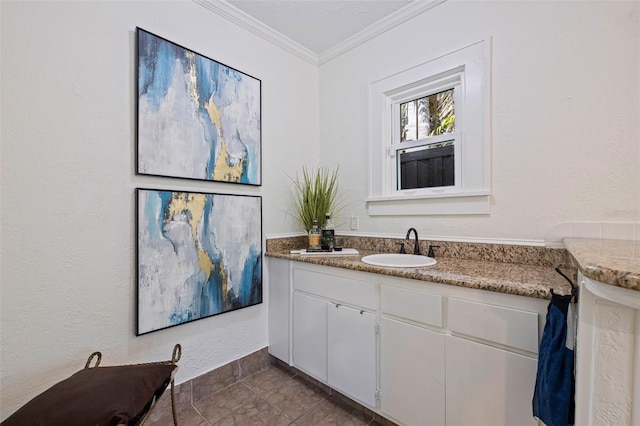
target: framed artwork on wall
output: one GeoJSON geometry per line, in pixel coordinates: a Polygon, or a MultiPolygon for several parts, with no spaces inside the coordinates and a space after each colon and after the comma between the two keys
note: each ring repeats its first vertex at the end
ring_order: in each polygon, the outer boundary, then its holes
{"type": "Polygon", "coordinates": [[[137,239],[137,335],[143,334],[262,303],[262,201],[260,196],[239,195],[146,189],[136,188],[137,239]]]}
{"type": "Polygon", "coordinates": [[[137,27],[137,64],[136,95],[137,153],[136,174],[255,185],[261,185],[261,80],[192,51],[137,27]]]}

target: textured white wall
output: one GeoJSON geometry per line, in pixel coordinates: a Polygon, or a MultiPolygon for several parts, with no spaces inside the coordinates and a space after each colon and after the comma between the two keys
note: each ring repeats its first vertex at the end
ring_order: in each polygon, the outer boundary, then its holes
{"type": "Polygon", "coordinates": [[[403,27],[392,30],[320,66],[320,159],[329,164],[340,164],[341,175],[340,186],[345,192],[348,204],[342,212],[341,229],[346,230],[346,218],[350,215],[360,216],[360,233],[403,234],[410,227],[416,227],[422,236],[533,241],[542,241],[547,230],[560,223],[575,221],[637,222],[640,218],[640,6],[637,2],[448,1],[407,22],[403,27]],[[492,36],[492,210],[490,215],[455,217],[368,217],[366,207],[368,154],[368,87],[370,83],[487,37],[492,36]]]}
{"type": "Polygon", "coordinates": [[[612,286],[589,279],[579,273],[580,293],[577,332],[576,365],[575,424],[580,425],[638,425],[640,418],[640,355],[640,296],[636,291],[612,286]]]}
{"type": "Polygon", "coordinates": [[[2,71],[1,245],[1,418],[5,418],[33,396],[82,367],[90,352],[102,350],[105,365],[168,359],[175,342],[183,343],[183,356],[177,380],[182,382],[268,345],[266,303],[135,338],[135,244],[134,187],[144,187],[245,193],[263,196],[264,234],[290,231],[291,226],[282,214],[286,201],[287,174],[294,174],[301,163],[314,164],[318,158],[318,68],[302,61],[190,1],[169,2],[1,2],[2,71]],[[140,176],[135,176],[135,30],[136,25],[262,79],[263,160],[263,187],[253,187],[140,176]]]}
{"type": "Polygon", "coordinates": [[[341,215],[358,214],[365,233],[400,234],[415,225],[422,235],[531,240],[542,240],[547,230],[558,223],[577,221],[638,221],[640,214],[640,70],[639,47],[640,13],[637,2],[447,2],[412,20],[407,27],[389,32],[317,68],[310,65],[230,23],[193,2],[0,2],[2,48],[0,211],[0,359],[0,418],[6,417],[29,398],[80,368],[91,351],[102,350],[106,364],[166,359],[176,341],[185,347],[178,379],[179,383],[267,345],[266,304],[134,338],[135,308],[135,246],[134,187],[145,187],[244,193],[263,196],[264,234],[278,234],[297,230],[286,214],[288,176],[318,160],[341,166],[341,186],[349,203],[341,215]],[[367,218],[364,200],[367,194],[367,84],[488,36],[493,36],[493,214],[480,217],[367,218]],[[134,175],[135,66],[134,47],[136,25],[262,79],[263,110],[263,186],[258,188],[134,175]],[[411,39],[427,40],[418,47],[408,43],[411,39]]]}

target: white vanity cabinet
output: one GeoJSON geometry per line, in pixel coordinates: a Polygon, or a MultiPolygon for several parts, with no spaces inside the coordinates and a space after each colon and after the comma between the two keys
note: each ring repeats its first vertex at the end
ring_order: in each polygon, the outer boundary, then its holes
{"type": "Polygon", "coordinates": [[[385,278],[381,288],[380,353],[380,411],[394,420],[406,425],[535,425],[531,406],[537,367],[537,352],[548,301],[517,296],[435,284],[420,283],[394,278],[385,278]]]}
{"type": "Polygon", "coordinates": [[[507,295],[497,295],[486,300],[497,304],[469,300],[455,297],[448,297],[447,323],[450,333],[446,339],[446,418],[448,424],[461,425],[536,425],[532,412],[532,399],[537,369],[537,355],[542,323],[548,301],[511,296],[509,305],[498,302],[507,295]]]}
{"type": "Polygon", "coordinates": [[[289,364],[291,359],[290,354],[291,344],[290,340],[291,308],[291,294],[292,290],[290,277],[291,273],[291,261],[269,257],[267,265],[268,275],[268,293],[267,297],[269,308],[269,319],[268,323],[269,341],[269,353],[279,359],[289,364]]]}
{"type": "Polygon", "coordinates": [[[447,336],[446,347],[447,356],[446,371],[446,395],[447,407],[446,412],[447,424],[460,425],[536,425],[532,413],[532,400],[536,374],[537,359],[457,337],[447,336]]]}
{"type": "Polygon", "coordinates": [[[328,303],[324,300],[294,291],[293,298],[293,365],[301,370],[322,381],[327,383],[327,308],[328,303]]]}
{"type": "Polygon", "coordinates": [[[376,360],[376,316],[377,298],[375,285],[368,282],[332,273],[332,268],[320,268],[313,265],[293,264],[293,365],[303,371],[367,406],[375,408],[376,402],[377,365],[376,360]]]}
{"type": "Polygon", "coordinates": [[[327,346],[328,350],[328,382],[331,387],[352,396],[371,407],[375,407],[376,403],[376,357],[375,314],[360,309],[356,309],[342,305],[330,303],[328,309],[328,328],[327,332],[328,340],[327,346]]]}
{"type": "Polygon", "coordinates": [[[270,266],[269,286],[273,285],[272,271],[291,280],[287,301],[269,305],[270,341],[288,333],[272,333],[271,319],[281,320],[287,316],[273,311],[274,307],[290,308],[290,364],[400,425],[534,425],[531,403],[535,384],[538,345],[545,321],[548,300],[506,294],[305,263],[290,260],[288,269],[278,263],[276,269],[270,266]]]}
{"type": "Polygon", "coordinates": [[[397,287],[381,285],[380,352],[380,408],[382,412],[397,421],[410,425],[445,425],[445,337],[444,330],[437,330],[442,324],[442,297],[436,294],[397,287]],[[436,326],[436,330],[425,328],[436,326]]]}

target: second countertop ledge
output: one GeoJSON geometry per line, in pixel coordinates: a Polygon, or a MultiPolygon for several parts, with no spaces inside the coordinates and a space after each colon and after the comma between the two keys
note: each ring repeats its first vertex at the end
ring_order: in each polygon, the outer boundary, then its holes
{"type": "Polygon", "coordinates": [[[603,283],[632,290],[640,291],[640,241],[576,238],[564,238],[563,242],[584,276],[603,283]]]}

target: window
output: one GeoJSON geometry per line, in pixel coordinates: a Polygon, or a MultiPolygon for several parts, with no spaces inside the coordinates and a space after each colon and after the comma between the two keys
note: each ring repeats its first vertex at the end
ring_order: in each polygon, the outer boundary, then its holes
{"type": "Polygon", "coordinates": [[[371,84],[370,147],[370,193],[367,202],[370,215],[445,214],[487,214],[489,210],[488,42],[482,41],[371,84]]]}
{"type": "Polygon", "coordinates": [[[455,186],[455,166],[454,162],[455,154],[455,102],[454,98],[455,86],[448,89],[409,101],[399,103],[399,127],[391,142],[393,152],[396,158],[396,190],[450,186],[455,186]]]}
{"type": "Polygon", "coordinates": [[[412,141],[448,133],[454,132],[455,128],[455,114],[454,87],[440,92],[406,102],[400,104],[400,142],[412,141]]]}

